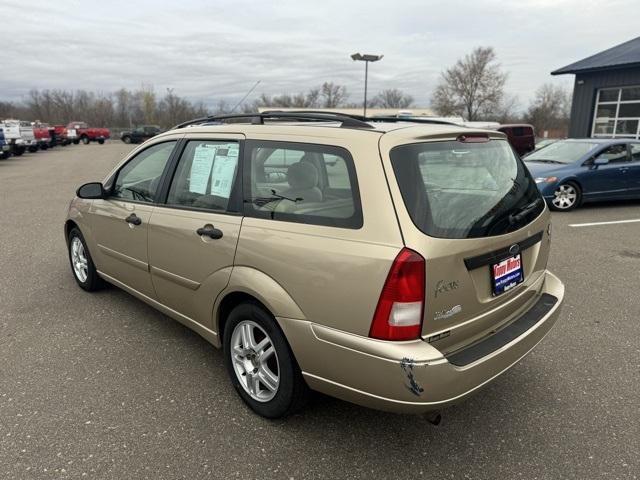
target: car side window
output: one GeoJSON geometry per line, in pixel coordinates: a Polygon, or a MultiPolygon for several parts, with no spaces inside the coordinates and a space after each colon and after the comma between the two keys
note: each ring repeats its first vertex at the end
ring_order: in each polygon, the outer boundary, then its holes
{"type": "Polygon", "coordinates": [[[188,142],[181,156],[174,176],[171,183],[167,200],[168,205],[228,212],[236,180],[239,162],[239,143],[226,141],[198,140],[188,142]]]}
{"type": "Polygon", "coordinates": [[[254,141],[248,143],[247,165],[245,165],[245,215],[276,220],[356,229],[362,227],[362,214],[354,164],[349,152],[342,148],[322,145],[282,142],[254,141]]]}
{"type": "Polygon", "coordinates": [[[640,161],[640,144],[637,144],[633,143],[635,144],[630,144],[631,158],[632,161],[640,161]]]}
{"type": "Polygon", "coordinates": [[[177,141],[170,141],[154,145],[144,150],[131,159],[121,168],[117,174],[111,196],[127,200],[152,203],[156,201],[156,196],[161,177],[177,141]]]}
{"type": "Polygon", "coordinates": [[[627,148],[626,144],[618,144],[609,146],[597,155],[598,158],[604,158],[608,159],[609,163],[618,163],[625,162],[629,161],[628,155],[627,148]]]}

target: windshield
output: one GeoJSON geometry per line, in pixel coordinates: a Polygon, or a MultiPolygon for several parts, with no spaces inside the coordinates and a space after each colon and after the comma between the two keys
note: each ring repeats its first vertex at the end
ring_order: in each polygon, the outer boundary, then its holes
{"type": "Polygon", "coordinates": [[[506,140],[492,140],[485,143],[437,142],[402,145],[391,150],[390,156],[395,174],[408,212],[416,226],[425,234],[441,238],[473,238],[500,235],[519,229],[537,217],[544,208],[544,202],[538,201],[541,197],[534,181],[521,161],[517,159],[506,140]]]}
{"type": "Polygon", "coordinates": [[[525,161],[531,161],[546,162],[569,164],[575,162],[598,146],[598,143],[588,142],[567,142],[559,141],[550,144],[539,150],[527,156],[525,161]]]}

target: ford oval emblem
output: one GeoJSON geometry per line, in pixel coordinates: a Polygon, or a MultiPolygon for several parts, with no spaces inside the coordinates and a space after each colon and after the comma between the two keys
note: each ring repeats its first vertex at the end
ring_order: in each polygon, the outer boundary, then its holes
{"type": "Polygon", "coordinates": [[[508,252],[512,255],[517,255],[520,251],[520,246],[517,244],[513,244],[515,245],[510,246],[508,252]]]}

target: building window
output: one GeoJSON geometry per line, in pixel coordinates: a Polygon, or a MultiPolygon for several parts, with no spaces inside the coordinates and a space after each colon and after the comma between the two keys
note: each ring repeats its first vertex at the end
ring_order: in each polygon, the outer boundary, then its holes
{"type": "Polygon", "coordinates": [[[629,138],[640,139],[640,86],[635,87],[613,88],[599,89],[597,97],[592,130],[592,137],[611,138],[629,138]]]}

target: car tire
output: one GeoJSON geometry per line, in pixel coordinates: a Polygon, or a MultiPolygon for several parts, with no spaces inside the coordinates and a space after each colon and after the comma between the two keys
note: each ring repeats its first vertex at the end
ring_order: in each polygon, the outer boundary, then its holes
{"type": "Polygon", "coordinates": [[[87,145],[91,142],[90,141],[89,137],[85,136],[83,136],[82,139],[81,138],[83,144],[87,145]]]}
{"type": "Polygon", "coordinates": [[[93,262],[85,241],[79,229],[74,227],[70,232],[67,240],[69,259],[72,273],[76,281],[81,288],[89,292],[98,290],[104,286],[104,282],[99,276],[93,262]]]}
{"type": "Polygon", "coordinates": [[[309,389],[302,376],[300,369],[284,336],[272,315],[264,310],[259,304],[246,302],[236,306],[229,314],[224,328],[223,343],[225,364],[233,386],[246,404],[255,412],[264,417],[273,419],[284,417],[296,412],[306,403],[309,393],[309,389]]]}
{"type": "Polygon", "coordinates": [[[554,192],[554,196],[549,203],[552,210],[559,211],[564,211],[562,212],[570,211],[578,207],[582,201],[582,192],[579,186],[573,182],[569,181],[559,185],[554,192]]]}
{"type": "Polygon", "coordinates": [[[36,146],[32,146],[28,148],[28,150],[30,153],[34,153],[38,151],[39,148],[36,146]]]}
{"type": "Polygon", "coordinates": [[[126,144],[130,144],[131,142],[131,138],[128,136],[126,136],[122,138],[122,141],[126,144]]]}
{"type": "Polygon", "coordinates": [[[72,143],[76,145],[79,144],[79,140],[77,139],[73,140],[72,143]]]}
{"type": "Polygon", "coordinates": [[[105,142],[105,140],[103,139],[99,139],[98,142],[100,145],[104,144],[105,142]]]}

